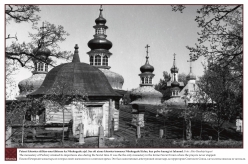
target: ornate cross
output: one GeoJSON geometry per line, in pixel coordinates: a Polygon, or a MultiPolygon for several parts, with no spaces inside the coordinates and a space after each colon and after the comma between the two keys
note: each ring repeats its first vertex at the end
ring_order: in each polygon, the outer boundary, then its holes
{"type": "Polygon", "coordinates": [[[147,53],[147,57],[148,55],[148,48],[151,47],[147,44],[145,48],[147,48],[147,52],[146,50],[147,53]]]}
{"type": "Polygon", "coordinates": [[[42,27],[39,28],[42,30],[42,37],[41,38],[43,44],[44,41],[44,30],[46,27],[44,25],[44,21],[42,24],[42,27]]]}
{"type": "Polygon", "coordinates": [[[44,25],[44,21],[42,24],[42,27],[39,28],[42,30],[42,34],[43,33],[45,28],[46,28],[44,25]]]}

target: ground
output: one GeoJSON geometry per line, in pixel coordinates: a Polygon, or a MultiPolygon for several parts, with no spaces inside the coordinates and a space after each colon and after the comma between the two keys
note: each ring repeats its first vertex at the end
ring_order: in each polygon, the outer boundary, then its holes
{"type": "MultiPolygon", "coordinates": [[[[136,127],[131,124],[131,120],[132,116],[131,111],[131,106],[127,105],[120,105],[120,111],[119,130],[114,132],[114,140],[105,139],[105,148],[186,148],[243,148],[243,135],[235,131],[235,124],[231,123],[227,124],[224,131],[221,133],[219,142],[216,141],[217,136],[216,135],[217,133],[206,122],[202,126],[202,139],[199,138],[200,132],[200,125],[198,121],[192,120],[192,131],[193,139],[189,141],[184,140],[184,124],[183,119],[179,117],[177,112],[172,112],[170,116],[171,117],[167,117],[157,114],[157,107],[148,105],[146,108],[145,117],[145,127],[141,127],[141,138],[139,139],[136,138],[136,127]],[[164,130],[165,134],[163,138],[159,138],[159,132],[160,128],[164,130]]],[[[90,137],[85,139],[85,143],[82,145],[79,144],[77,140],[73,139],[65,140],[63,145],[60,138],[58,138],[48,142],[39,142],[41,141],[34,142],[29,140],[29,142],[25,142],[23,147],[20,142],[21,140],[17,138],[13,143],[12,141],[12,147],[22,147],[53,148],[59,148],[63,147],[72,148],[98,148],[98,137],[90,137]]]]}

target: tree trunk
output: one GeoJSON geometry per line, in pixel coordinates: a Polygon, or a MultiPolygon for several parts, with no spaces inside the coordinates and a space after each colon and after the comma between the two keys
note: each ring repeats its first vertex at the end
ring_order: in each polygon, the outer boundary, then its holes
{"type": "Polygon", "coordinates": [[[192,138],[191,125],[191,121],[192,120],[188,119],[186,121],[186,140],[191,140],[192,138]]]}
{"type": "Polygon", "coordinates": [[[62,126],[63,124],[62,135],[62,148],[64,145],[64,108],[62,108],[63,118],[63,123],[62,126]]]}

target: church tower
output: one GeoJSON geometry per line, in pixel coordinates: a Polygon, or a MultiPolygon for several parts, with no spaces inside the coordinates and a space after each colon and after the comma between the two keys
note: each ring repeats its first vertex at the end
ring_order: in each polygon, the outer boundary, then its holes
{"type": "Polygon", "coordinates": [[[112,47],[112,42],[106,39],[107,35],[106,34],[106,30],[109,28],[105,25],[107,21],[103,16],[102,12],[103,12],[102,6],[101,4],[99,17],[95,20],[96,25],[92,27],[95,29],[95,34],[93,39],[92,39],[88,42],[88,46],[91,50],[88,52],[90,65],[92,65],[98,68],[104,73],[113,89],[118,90],[122,90],[122,87],[124,82],[124,78],[120,75],[117,73],[113,72],[108,69],[112,68],[109,65],[109,58],[111,57],[112,53],[109,51],[112,47]]]}
{"type": "Polygon", "coordinates": [[[176,65],[176,61],[175,57],[176,55],[174,52],[173,56],[174,55],[173,65],[170,70],[171,72],[171,74],[169,75],[171,78],[167,83],[167,87],[172,87],[172,83],[175,81],[179,83],[179,87],[182,88],[184,87],[184,83],[179,81],[178,76],[179,70],[177,66],[176,65]]]}
{"type": "Polygon", "coordinates": [[[140,67],[141,74],[139,74],[141,80],[140,87],[139,87],[135,89],[131,92],[130,97],[132,102],[129,104],[144,104],[155,105],[159,105],[161,104],[161,100],[163,95],[159,92],[154,89],[153,85],[152,80],[155,75],[153,74],[154,68],[153,66],[149,64],[148,48],[151,47],[147,45],[145,48],[147,49],[146,61],[144,65],[140,67]]]}
{"type": "MultiPolygon", "coordinates": [[[[36,57],[32,59],[34,66],[34,71],[32,71],[32,76],[19,82],[18,85],[20,92],[20,93],[16,98],[16,99],[21,100],[25,100],[27,95],[35,91],[40,87],[44,80],[48,71],[48,64],[52,61],[49,58],[51,51],[47,48],[46,47],[44,43],[45,42],[44,37],[42,37],[40,43],[40,48],[38,47],[34,49],[33,50],[33,55],[36,57]],[[42,62],[45,61],[47,62],[42,62]]],[[[43,21],[43,26],[41,27],[42,31],[47,27],[44,27],[44,23],[43,21]]]]}
{"type": "Polygon", "coordinates": [[[188,83],[192,83],[195,84],[196,78],[197,77],[193,74],[192,69],[192,59],[190,59],[189,63],[190,61],[190,71],[188,75],[187,74],[186,79],[188,83]]]}
{"type": "Polygon", "coordinates": [[[176,81],[178,81],[178,72],[179,70],[176,66],[176,62],[175,58],[176,54],[172,54],[174,55],[173,65],[171,69],[170,68],[171,72],[171,76],[172,74],[171,78],[171,82],[176,81]]]}

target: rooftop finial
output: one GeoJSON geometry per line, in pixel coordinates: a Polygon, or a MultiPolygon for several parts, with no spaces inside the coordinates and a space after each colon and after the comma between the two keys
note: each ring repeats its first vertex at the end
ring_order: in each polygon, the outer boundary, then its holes
{"type": "Polygon", "coordinates": [[[79,53],[78,55],[78,50],[79,48],[77,43],[74,48],[75,48],[74,54],[72,62],[76,63],[79,62],[80,62],[79,53]]]}
{"type": "Polygon", "coordinates": [[[41,43],[43,46],[44,44],[44,29],[46,28],[44,24],[44,22],[42,23],[42,27],[39,28],[42,30],[41,43]]]}
{"type": "MultiPolygon", "coordinates": [[[[174,58],[173,65],[174,69],[174,71],[176,66],[175,62],[175,58],[176,54],[175,53],[173,54],[174,58]]],[[[175,71],[174,73],[174,81],[176,81],[175,76],[175,71]]]]}
{"type": "Polygon", "coordinates": [[[102,17],[102,13],[103,9],[101,4],[100,6],[100,10],[99,8],[100,12],[99,17],[102,17]]]}
{"type": "Polygon", "coordinates": [[[173,63],[174,69],[176,65],[175,58],[176,54],[174,52],[173,56],[174,54],[174,59],[173,63]]]}
{"type": "Polygon", "coordinates": [[[149,54],[148,49],[150,46],[147,44],[145,48],[147,49],[146,53],[147,53],[146,59],[146,63],[148,63],[148,57],[149,59],[148,52],[149,54]]]}
{"type": "Polygon", "coordinates": [[[190,73],[192,73],[192,58],[190,56],[190,60],[186,62],[190,62],[190,73]]]}

